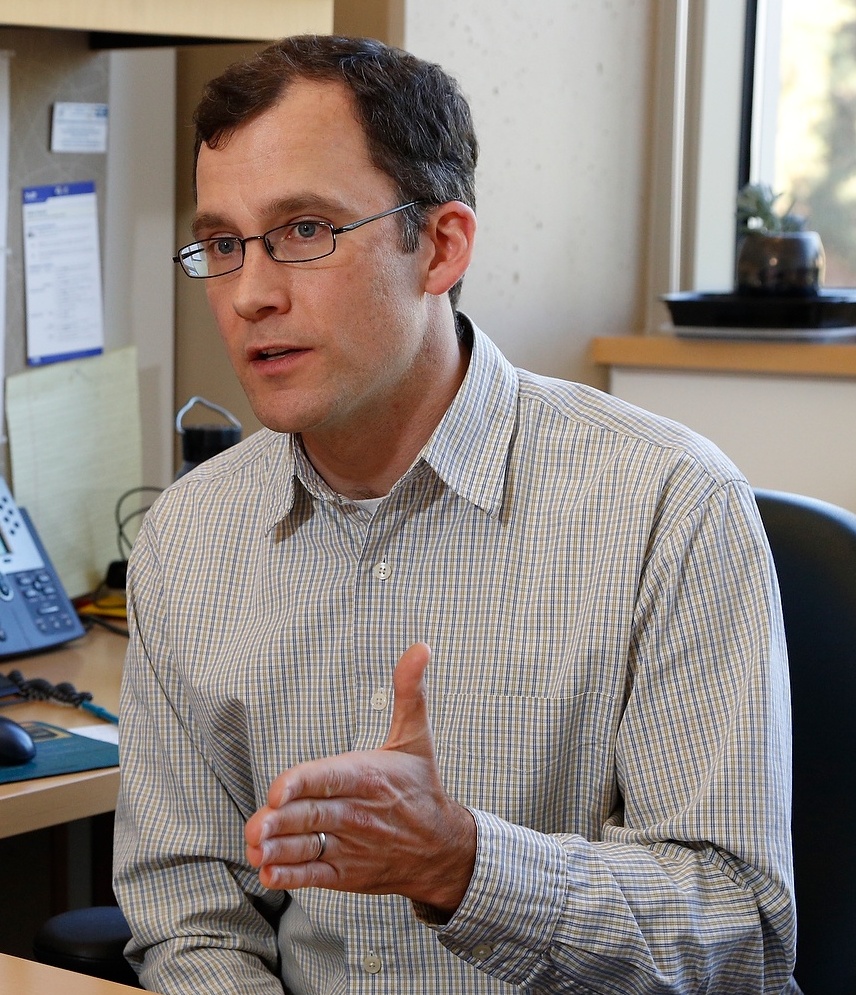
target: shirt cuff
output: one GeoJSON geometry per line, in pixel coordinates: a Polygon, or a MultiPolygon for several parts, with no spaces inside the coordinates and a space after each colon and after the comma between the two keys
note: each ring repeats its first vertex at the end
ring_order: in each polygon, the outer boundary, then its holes
{"type": "Polygon", "coordinates": [[[435,910],[419,905],[414,906],[416,914],[424,924],[436,932],[441,943],[454,954],[492,976],[513,984],[525,984],[551,946],[553,935],[566,903],[567,852],[557,838],[509,823],[484,811],[469,809],[476,820],[478,838],[474,872],[462,903],[448,921],[442,921],[435,910]]]}

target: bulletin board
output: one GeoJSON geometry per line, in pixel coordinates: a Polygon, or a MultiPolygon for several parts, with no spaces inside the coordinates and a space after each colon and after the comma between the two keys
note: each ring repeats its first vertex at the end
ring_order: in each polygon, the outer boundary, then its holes
{"type": "MultiPolygon", "coordinates": [[[[22,216],[22,189],[30,186],[87,181],[104,193],[107,187],[107,159],[103,153],[57,153],[50,150],[51,122],[54,103],[62,101],[108,102],[109,64],[107,52],[90,50],[87,33],[23,28],[0,28],[0,51],[7,53],[7,129],[3,129],[2,72],[0,78],[0,206],[6,205],[6,221],[1,230],[5,232],[5,286],[4,308],[0,313],[0,367],[0,381],[27,368],[22,216]],[[8,176],[3,181],[4,165],[8,176]]],[[[9,476],[5,405],[0,405],[0,473],[9,476]]],[[[98,216],[100,240],[104,245],[104,197],[100,198],[98,216]]]]}

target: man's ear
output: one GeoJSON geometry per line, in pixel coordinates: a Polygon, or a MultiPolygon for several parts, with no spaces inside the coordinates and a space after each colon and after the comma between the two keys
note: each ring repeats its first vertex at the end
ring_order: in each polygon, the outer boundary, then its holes
{"type": "Polygon", "coordinates": [[[431,242],[432,250],[425,276],[425,291],[430,294],[440,296],[448,292],[466,272],[472,257],[476,228],[476,216],[472,209],[461,201],[452,201],[431,208],[423,235],[431,242]]]}

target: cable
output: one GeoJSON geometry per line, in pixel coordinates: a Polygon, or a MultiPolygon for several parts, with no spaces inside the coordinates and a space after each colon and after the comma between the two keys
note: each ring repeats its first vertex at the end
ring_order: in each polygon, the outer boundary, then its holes
{"type": "Polygon", "coordinates": [[[117,634],[128,635],[123,629],[109,623],[105,619],[126,619],[125,593],[127,561],[133,546],[133,541],[126,531],[128,524],[145,515],[151,506],[151,502],[141,505],[128,513],[123,513],[123,505],[129,498],[141,494],[160,494],[164,488],[145,485],[127,490],[117,498],[114,510],[119,558],[109,563],[104,580],[94,591],[75,599],[75,605],[78,615],[88,628],[95,623],[117,634]]]}
{"type": "Polygon", "coordinates": [[[87,631],[94,626],[99,626],[114,634],[119,635],[125,638],[129,638],[130,634],[127,628],[113,623],[106,618],[95,613],[97,608],[90,613],[85,610],[77,610],[82,623],[87,631]]]}
{"type": "Polygon", "coordinates": [[[21,697],[31,701],[50,701],[60,704],[84,709],[104,720],[118,725],[118,717],[92,702],[93,694],[87,691],[79,691],[69,682],[64,682],[54,685],[42,678],[25,679],[20,671],[14,669],[6,677],[16,686],[21,697]]]}
{"type": "Polygon", "coordinates": [[[140,518],[151,508],[151,503],[144,505],[127,515],[123,515],[122,508],[123,503],[130,497],[140,494],[151,493],[156,495],[161,493],[163,488],[145,485],[127,490],[117,500],[114,514],[117,531],[117,541],[120,559],[126,560],[133,545],[133,540],[128,537],[125,530],[127,525],[136,518],[140,518]]]}
{"type": "Polygon", "coordinates": [[[104,579],[97,589],[74,600],[77,613],[87,629],[96,624],[112,632],[125,636],[129,635],[126,630],[106,620],[113,619],[127,619],[125,594],[127,561],[133,546],[133,541],[128,535],[126,529],[129,524],[145,515],[152,506],[152,502],[144,504],[127,513],[123,512],[123,504],[131,497],[142,494],[159,495],[164,488],[144,485],[124,491],[117,499],[114,510],[114,518],[117,530],[118,560],[110,562],[104,579]]]}

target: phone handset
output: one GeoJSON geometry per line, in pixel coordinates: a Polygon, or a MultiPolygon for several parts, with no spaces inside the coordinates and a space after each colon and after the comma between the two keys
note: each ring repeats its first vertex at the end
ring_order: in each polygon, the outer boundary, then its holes
{"type": "Polygon", "coordinates": [[[4,480],[0,476],[0,657],[39,651],[84,635],[84,629],[37,534],[25,509],[18,507],[4,480]]]}
{"type": "Polygon", "coordinates": [[[5,481],[0,476],[0,571],[5,574],[29,570],[38,570],[44,566],[44,561],[36,545],[31,532],[12,496],[5,481]]]}

